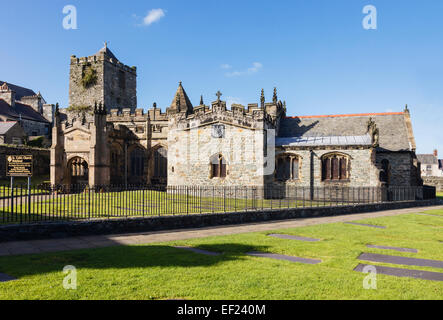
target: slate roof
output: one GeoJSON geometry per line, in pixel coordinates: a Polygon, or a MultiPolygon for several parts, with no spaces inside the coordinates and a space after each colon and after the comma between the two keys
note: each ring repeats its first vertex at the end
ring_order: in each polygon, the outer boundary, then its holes
{"type": "Polygon", "coordinates": [[[96,55],[99,55],[101,53],[106,53],[104,54],[108,56],[108,57],[118,61],[118,60],[114,54],[113,55],[112,51],[106,46],[104,47],[97,52],[96,55]]]}
{"type": "Polygon", "coordinates": [[[439,169],[442,169],[443,171],[443,159],[440,159],[438,160],[439,164],[439,169]]]}
{"type": "Polygon", "coordinates": [[[363,136],[367,134],[367,123],[371,117],[375,122],[380,133],[379,146],[378,150],[393,151],[410,151],[414,148],[411,142],[412,137],[409,136],[404,112],[400,113],[381,113],[365,114],[343,115],[314,116],[287,118],[281,120],[279,137],[353,137],[363,136]]]}
{"type": "Polygon", "coordinates": [[[9,121],[7,122],[0,122],[0,135],[4,135],[5,134],[13,127],[18,123],[15,121],[9,121]]]}
{"type": "Polygon", "coordinates": [[[438,160],[436,156],[432,154],[418,154],[417,157],[418,160],[421,164],[432,165],[438,164],[438,160]]]}
{"type": "Polygon", "coordinates": [[[310,137],[304,136],[298,137],[280,138],[276,138],[276,146],[301,146],[299,147],[308,146],[372,146],[372,137],[368,134],[363,136],[323,136],[310,137]]]}
{"type": "Polygon", "coordinates": [[[0,81],[0,86],[2,86],[5,82],[9,88],[15,92],[15,93],[16,100],[20,100],[24,97],[31,96],[37,95],[36,94],[33,90],[26,88],[22,87],[12,84],[2,81],[0,81]]]}
{"type": "Polygon", "coordinates": [[[0,99],[0,115],[3,115],[10,119],[20,120],[20,115],[22,119],[48,123],[50,122],[41,115],[41,114],[34,110],[31,106],[20,103],[15,102],[15,107],[13,108],[6,102],[2,99],[0,99]]]}

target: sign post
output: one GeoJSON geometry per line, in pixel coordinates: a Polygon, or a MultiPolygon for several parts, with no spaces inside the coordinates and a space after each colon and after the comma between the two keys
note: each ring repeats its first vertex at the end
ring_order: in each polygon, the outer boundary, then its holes
{"type": "MultiPolygon", "coordinates": [[[[14,199],[14,187],[13,185],[14,181],[14,177],[27,177],[28,183],[27,191],[28,191],[27,207],[27,211],[28,215],[30,214],[31,202],[31,179],[33,171],[33,155],[10,155],[6,157],[7,162],[6,165],[6,169],[7,176],[11,176],[11,203],[12,201],[11,209],[14,214],[14,199]]],[[[20,215],[20,222],[22,222],[22,215],[20,215]]]]}

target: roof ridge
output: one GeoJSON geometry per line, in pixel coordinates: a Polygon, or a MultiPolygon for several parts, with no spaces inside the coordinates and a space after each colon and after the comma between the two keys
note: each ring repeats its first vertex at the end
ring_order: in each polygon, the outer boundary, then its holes
{"type": "Polygon", "coordinates": [[[326,115],[320,115],[306,116],[302,116],[286,117],[286,119],[294,119],[301,118],[299,119],[316,118],[324,118],[333,117],[331,118],[340,117],[349,117],[368,116],[388,115],[404,115],[404,112],[386,112],[384,113],[371,113],[351,114],[346,114],[326,115]]]}

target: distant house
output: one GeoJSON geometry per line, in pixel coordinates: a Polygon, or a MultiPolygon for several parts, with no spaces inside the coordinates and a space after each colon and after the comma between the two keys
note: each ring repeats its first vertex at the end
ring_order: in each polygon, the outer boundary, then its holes
{"type": "Polygon", "coordinates": [[[18,122],[0,122],[0,144],[8,144],[23,145],[25,141],[26,137],[26,133],[25,132],[18,122]]]}
{"type": "Polygon", "coordinates": [[[424,177],[443,177],[443,171],[442,167],[443,161],[438,159],[438,151],[436,150],[435,149],[433,154],[418,154],[417,157],[421,165],[421,176],[424,177]]]}
{"type": "Polygon", "coordinates": [[[46,103],[46,102],[40,93],[36,94],[33,90],[25,88],[1,81],[0,82],[0,122],[10,121],[17,122],[21,125],[28,136],[44,136],[49,137],[52,120],[53,118],[54,106],[46,103]]]}

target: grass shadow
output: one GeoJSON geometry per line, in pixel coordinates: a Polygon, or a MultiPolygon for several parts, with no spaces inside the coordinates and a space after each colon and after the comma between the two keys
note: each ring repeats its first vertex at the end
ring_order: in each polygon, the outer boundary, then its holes
{"type": "Polygon", "coordinates": [[[223,243],[225,244],[202,245],[196,246],[195,248],[218,253],[222,255],[212,256],[195,253],[190,251],[163,245],[158,245],[116,246],[103,248],[89,249],[83,249],[72,251],[53,253],[48,253],[33,255],[0,257],[0,272],[11,275],[19,279],[26,276],[30,276],[56,272],[62,272],[64,267],[68,265],[74,266],[77,270],[86,269],[96,269],[100,270],[115,269],[177,268],[210,267],[224,262],[241,259],[246,252],[267,250],[265,246],[254,246],[231,243],[223,243]]]}

